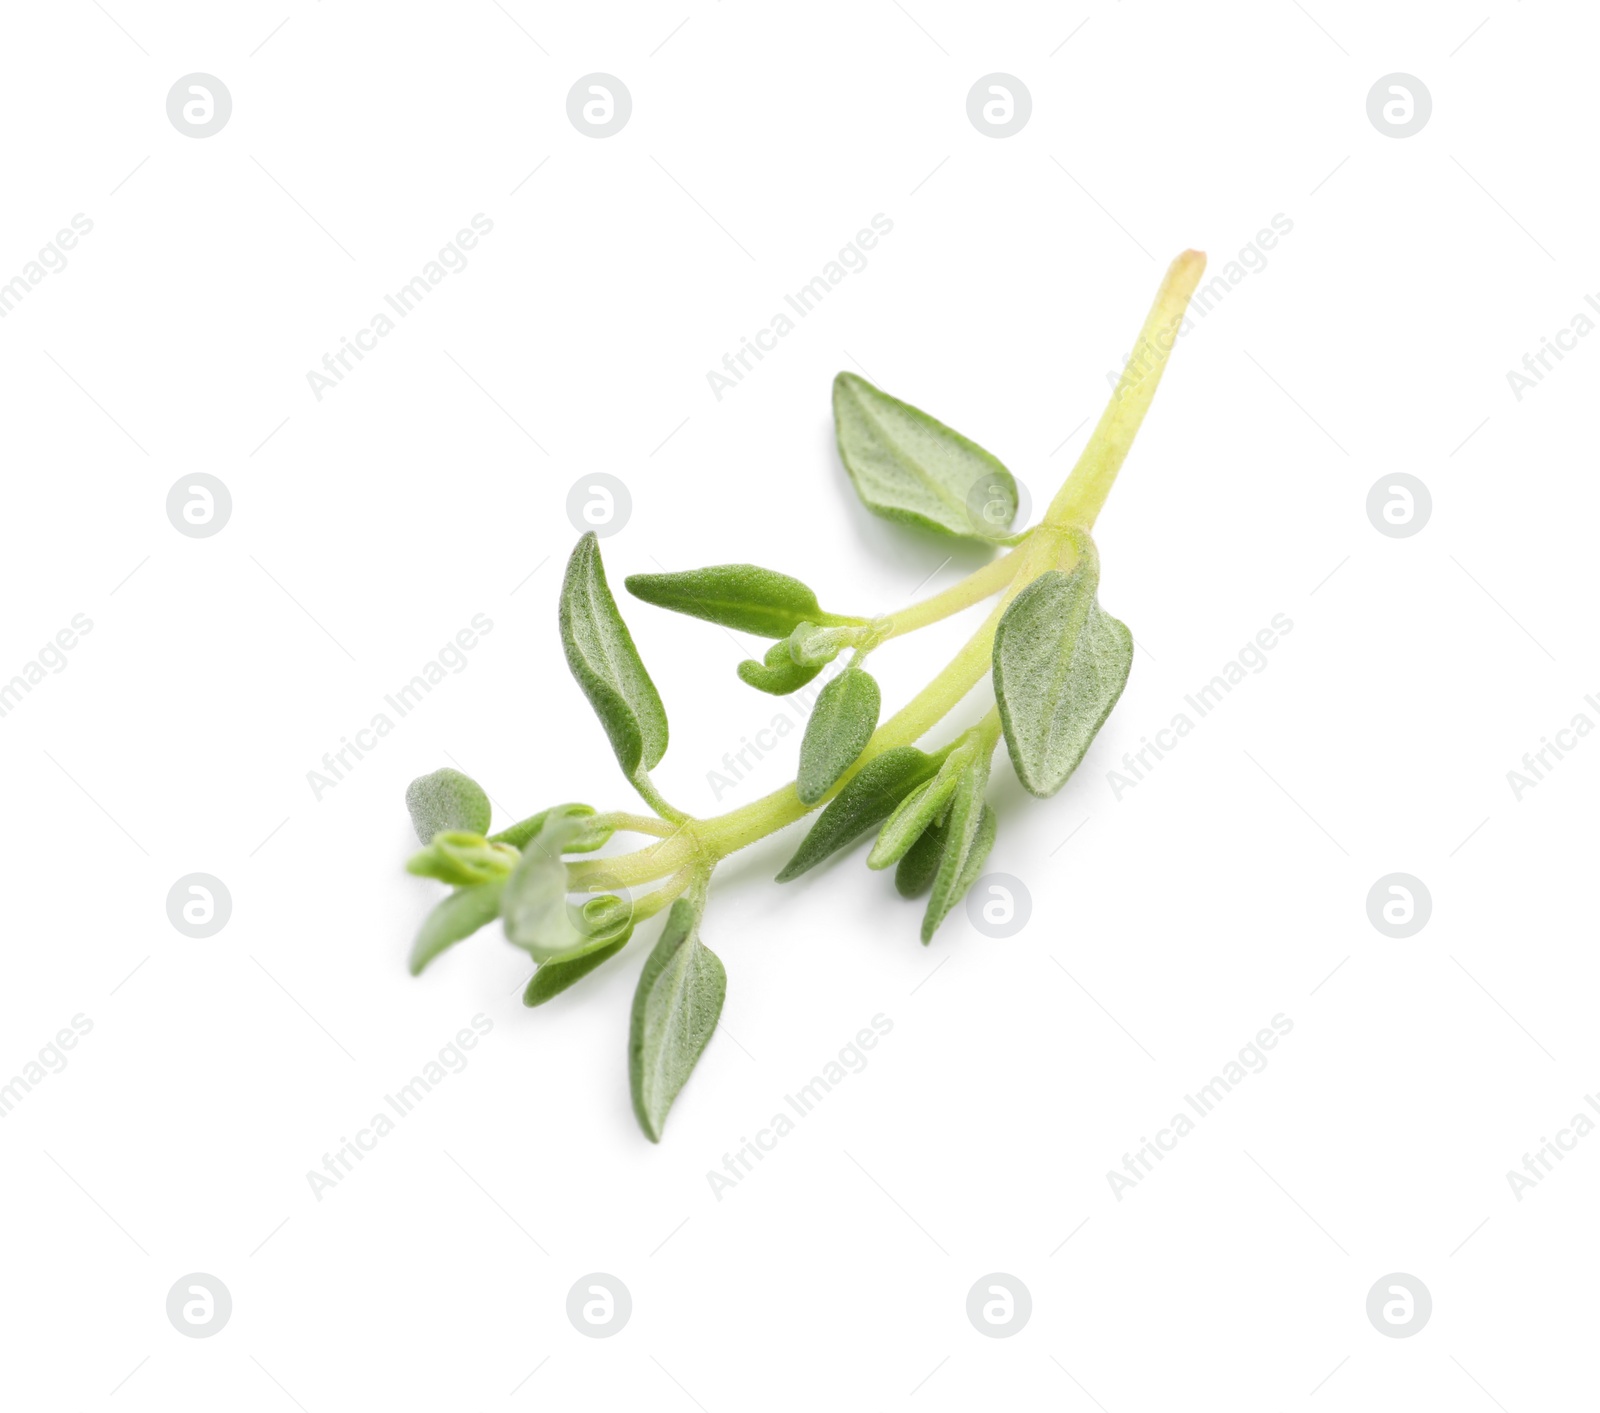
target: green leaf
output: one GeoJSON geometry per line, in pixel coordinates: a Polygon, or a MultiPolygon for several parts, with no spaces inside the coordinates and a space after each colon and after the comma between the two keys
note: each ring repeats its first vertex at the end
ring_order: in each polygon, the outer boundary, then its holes
{"type": "Polygon", "coordinates": [[[784,638],[803,621],[837,624],[859,621],[822,613],[814,592],[802,582],[784,574],[749,564],[730,564],[672,573],[631,575],[626,581],[627,590],[645,602],[768,638],[784,638]]]}
{"type": "Polygon", "coordinates": [[[944,815],[957,790],[960,780],[960,761],[947,761],[936,776],[905,797],[884,824],[867,859],[868,868],[881,870],[899,862],[928,829],[944,815]]]}
{"type": "Polygon", "coordinates": [[[902,860],[927,831],[944,824],[954,799],[967,777],[971,776],[980,795],[987,781],[993,737],[986,742],[978,727],[965,733],[944,750],[938,772],[924,784],[906,795],[885,822],[867,860],[869,868],[883,869],[902,860]]]}
{"type": "Polygon", "coordinates": [[[966,894],[978,877],[995,840],[997,819],[991,807],[982,803],[976,826],[964,851],[957,851],[954,818],[945,831],[947,836],[921,930],[921,940],[926,945],[951,910],[966,894]]]}
{"type": "Polygon", "coordinates": [[[407,871],[418,876],[431,877],[454,886],[470,885],[506,876],[518,861],[518,851],[508,845],[489,841],[480,834],[460,831],[446,831],[436,834],[427,848],[413,855],[406,863],[407,871]]]}
{"type": "MultiPolygon", "coordinates": [[[[556,813],[562,813],[572,817],[592,816],[595,812],[591,806],[580,804],[564,804],[542,811],[503,830],[491,837],[490,843],[507,843],[520,850],[529,840],[537,834],[547,818],[556,813]]],[[[592,852],[608,841],[614,831],[611,827],[594,825],[587,827],[564,844],[563,853],[592,852]]]]}
{"type": "Polygon", "coordinates": [[[624,773],[632,780],[640,770],[650,770],[660,761],[668,744],[668,723],[662,702],[642,662],[607,585],[596,535],[590,531],[580,539],[569,560],[560,600],[560,628],[568,664],[601,721],[624,773]]]}
{"type": "Polygon", "coordinates": [[[912,790],[934,776],[949,749],[931,756],[911,746],[893,747],[869,761],[824,809],[795,853],[777,877],[777,882],[789,882],[850,845],[883,820],[912,790]]]}
{"type": "Polygon", "coordinates": [[[504,877],[455,890],[439,902],[428,915],[414,943],[409,961],[411,975],[418,975],[434,957],[494,919],[499,914],[502,894],[506,881],[504,877]]]}
{"type": "Polygon", "coordinates": [[[711,1038],[725,999],[726,975],[721,960],[698,940],[698,910],[682,897],[672,905],[663,933],[643,968],[633,1002],[629,1046],[629,1079],[634,1109],[640,1125],[653,1142],[659,1142],[669,1110],[711,1038]]]}
{"type": "Polygon", "coordinates": [[[971,759],[963,766],[947,817],[942,821],[945,838],[921,930],[922,941],[926,945],[939,925],[971,886],[995,839],[995,819],[984,798],[989,778],[992,746],[979,741],[971,759]]]}
{"type": "MultiPolygon", "coordinates": [[[[569,850],[571,840],[581,835],[586,814],[551,810],[539,831],[529,840],[514,871],[506,882],[501,908],[506,936],[513,944],[526,950],[541,964],[557,959],[566,960],[606,945],[616,934],[607,932],[591,933],[587,926],[580,926],[567,902],[568,882],[562,855],[569,850]]],[[[586,806],[567,807],[569,811],[588,811],[586,806]]]]}
{"type": "Polygon", "coordinates": [[[917,839],[900,860],[895,875],[895,887],[902,897],[914,898],[928,891],[934,881],[943,853],[947,837],[947,830],[935,824],[927,828],[917,839]]]}
{"type": "Polygon", "coordinates": [[[1006,534],[1014,520],[1018,503],[1015,481],[1002,463],[987,451],[920,410],[885,394],[853,373],[840,372],[833,385],[833,405],[840,456],[863,502],[876,514],[949,535],[991,541],[1006,534]]]}
{"type": "Polygon", "coordinates": [[[1047,797],[1057,792],[1076,768],[1123,691],[1132,664],[1133,640],[1127,626],[1100,609],[1097,601],[1098,567],[1092,548],[1087,548],[1070,574],[1051,569],[1026,586],[1007,608],[996,633],[993,654],[993,682],[1010,755],[1020,781],[1032,795],[1047,797]]]}
{"type": "Polygon", "coordinates": [[[764,664],[751,659],[740,663],[736,671],[743,682],[764,692],[780,696],[788,695],[811,681],[821,670],[823,664],[801,665],[794,660],[787,639],[773,644],[765,655],[764,664]]]}
{"type": "Polygon", "coordinates": [[[526,987],[523,997],[524,1005],[530,1007],[542,1005],[583,978],[625,947],[631,935],[631,927],[628,933],[596,949],[569,960],[548,962],[540,965],[526,987]]]}
{"type": "Polygon", "coordinates": [[[821,690],[811,712],[801,746],[796,787],[800,800],[807,805],[816,804],[858,758],[876,728],[881,704],[881,692],[875,680],[863,670],[852,665],[833,679],[821,690]]]}
{"type": "Polygon", "coordinates": [[[406,803],[419,841],[426,845],[440,832],[459,831],[482,835],[487,833],[491,818],[491,805],[483,789],[468,776],[456,769],[446,767],[411,781],[406,790],[406,803]]]}

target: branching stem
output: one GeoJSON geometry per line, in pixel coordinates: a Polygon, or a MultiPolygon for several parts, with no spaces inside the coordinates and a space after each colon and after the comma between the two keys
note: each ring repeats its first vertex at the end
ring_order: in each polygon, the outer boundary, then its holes
{"type": "MultiPolygon", "coordinates": [[[[998,593],[1001,597],[983,623],[932,681],[874,733],[861,756],[818,804],[831,800],[870,760],[895,747],[913,745],[945,718],[990,671],[995,633],[1008,604],[1031,581],[1051,569],[1070,570],[1083,548],[1154,396],[1205,263],[1204,255],[1190,250],[1171,262],[1123,375],[1077,464],[1048,507],[1044,520],[1009,551],[938,594],[870,624],[869,651],[880,643],[937,622],[998,593]]],[[[699,821],[670,808],[641,771],[640,793],[675,827],[661,842],[630,854],[568,863],[569,879],[574,888],[640,885],[671,874],[666,883],[636,904],[635,917],[648,916],[692,885],[703,891],[711,870],[719,860],[789,825],[816,807],[802,804],[792,782],[766,796],[721,815],[699,821]]],[[[992,707],[979,724],[982,739],[992,750],[1000,735],[999,709],[992,707]]]]}

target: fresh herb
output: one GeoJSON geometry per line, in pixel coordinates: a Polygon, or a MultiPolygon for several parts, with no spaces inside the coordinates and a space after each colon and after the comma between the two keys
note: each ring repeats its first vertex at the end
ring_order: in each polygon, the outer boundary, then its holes
{"type": "Polygon", "coordinates": [[[669,744],[666,712],[610,591],[595,534],[584,535],[569,559],[560,599],[560,629],[568,664],[593,707],[623,771],[652,813],[598,812],[582,803],[554,806],[491,835],[486,792],[459,771],[444,769],[412,782],[406,799],[422,848],[406,867],[454,887],[425,920],[410,957],[413,973],[494,918],[536,964],[524,1003],[541,1006],[623,951],[638,924],[665,910],[667,921],[639,976],[631,1016],[628,1068],[634,1111],[648,1138],[659,1141],[670,1109],[715,1032],[727,988],[724,965],[699,937],[711,873],[723,859],[823,808],[777,879],[791,881],[877,830],[867,861],[874,870],[891,868],[900,895],[928,898],[920,932],[925,945],[978,878],[997,837],[995,812],[985,799],[993,754],[1003,734],[1017,778],[1035,796],[1054,795],[1075,771],[1123,690],[1133,658],[1130,630],[1099,607],[1100,564],[1090,532],[1151,402],[1205,260],[1187,251],[1168,270],[1127,367],[1082,456],[1036,526],[1015,531],[1018,489],[1007,468],[975,442],[851,373],[837,376],[833,400],[839,455],[862,501],[873,512],[938,535],[998,543],[1008,549],[947,590],[886,617],[825,612],[812,588],[789,575],[745,563],[629,577],[627,589],[644,602],[774,640],[763,660],[740,663],[738,678],[762,692],[791,694],[845,654],[850,656],[817,696],[801,745],[797,779],[763,798],[713,818],[694,818],[670,805],[650,778],[669,744]],[[936,676],[895,714],[880,722],[881,693],[863,663],[883,645],[993,597],[998,601],[976,632],[936,676]],[[988,675],[995,701],[979,721],[926,753],[917,746],[988,675]],[[634,852],[587,859],[616,833],[641,834],[651,841],[634,852]]]}
{"type": "Polygon", "coordinates": [[[819,804],[830,789],[859,758],[877,727],[882,693],[874,679],[858,665],[853,663],[825,686],[815,701],[802,741],[795,790],[801,802],[809,806],[819,804]]]}

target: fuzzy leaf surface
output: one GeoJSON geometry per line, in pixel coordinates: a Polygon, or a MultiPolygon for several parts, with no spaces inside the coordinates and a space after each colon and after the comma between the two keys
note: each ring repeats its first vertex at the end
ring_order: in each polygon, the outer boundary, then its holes
{"type": "Polygon", "coordinates": [[[502,895],[506,880],[502,877],[485,882],[457,889],[439,902],[429,913],[414,943],[409,960],[411,975],[418,975],[437,955],[473,933],[499,915],[502,895]]]}
{"type": "Polygon", "coordinates": [[[629,932],[602,946],[569,960],[548,962],[540,965],[524,991],[523,1004],[531,1008],[542,1005],[574,984],[624,948],[631,936],[631,927],[629,932]]]}
{"type": "Polygon", "coordinates": [[[946,839],[922,926],[921,938],[925,946],[951,910],[965,895],[979,876],[996,837],[996,817],[991,807],[982,803],[978,821],[964,850],[958,854],[954,819],[946,831],[946,839]]]}
{"type": "Polygon", "coordinates": [[[720,959],[699,941],[697,909],[682,897],[674,902],[661,937],[641,973],[632,1008],[629,1048],[630,1089],[637,1119],[649,1139],[659,1143],[669,1111],[714,1033],[726,995],[726,974],[720,959]]]}
{"type": "Polygon", "coordinates": [[[930,890],[939,867],[947,837],[947,831],[935,823],[929,826],[917,839],[900,860],[895,873],[895,887],[902,897],[915,898],[930,890]]]}
{"type": "Polygon", "coordinates": [[[1015,481],[1004,465],[988,451],[919,409],[886,394],[856,374],[841,372],[834,381],[833,405],[839,454],[861,499],[874,513],[947,535],[988,541],[1005,534],[1012,526],[1018,503],[1015,481]]]}
{"type": "Polygon", "coordinates": [[[446,767],[411,781],[406,790],[406,803],[419,841],[427,846],[438,832],[458,831],[480,835],[487,834],[491,817],[491,805],[485,792],[473,779],[457,769],[446,767]]]}
{"type": "Polygon", "coordinates": [[[630,575],[625,584],[634,596],[646,602],[732,628],[770,638],[784,638],[802,622],[832,623],[840,620],[821,612],[815,593],[803,582],[778,572],[747,564],[730,564],[672,573],[630,575]]]}
{"type": "Polygon", "coordinates": [[[791,881],[839,851],[850,846],[890,814],[908,794],[936,774],[942,757],[929,755],[912,746],[894,747],[869,761],[824,808],[791,859],[777,876],[777,882],[791,881]]]}
{"type": "Polygon", "coordinates": [[[1010,756],[1022,785],[1036,796],[1047,797],[1058,791],[1076,768],[1123,691],[1132,665],[1133,643],[1128,627],[1098,607],[1098,573],[1091,558],[1083,557],[1070,573],[1051,569],[1027,585],[1009,605],[996,632],[993,653],[993,683],[1010,756]]]}
{"type": "Polygon", "coordinates": [[[569,560],[560,596],[560,631],[569,667],[600,719],[624,773],[630,778],[658,764],[668,744],[668,723],[661,699],[643,664],[607,584],[596,535],[591,531],[580,539],[569,560]]]}
{"type": "Polygon", "coordinates": [[[877,726],[882,696],[876,680],[863,670],[852,665],[830,681],[819,693],[807,723],[800,750],[796,789],[803,804],[816,804],[858,758],[877,726]]]}

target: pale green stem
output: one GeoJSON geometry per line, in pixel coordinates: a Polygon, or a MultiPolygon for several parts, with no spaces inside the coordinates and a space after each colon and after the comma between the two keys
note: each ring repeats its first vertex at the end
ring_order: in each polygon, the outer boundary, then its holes
{"type": "MultiPolygon", "coordinates": [[[[913,744],[950,712],[989,671],[994,634],[1012,594],[1009,590],[980,628],[938,675],[895,715],[879,726],[860,756],[823,798],[822,805],[833,798],[869,761],[890,749],[913,744]]],[[[697,831],[718,858],[745,847],[804,816],[812,807],[800,801],[792,782],[765,797],[713,819],[700,822],[697,831]]]]}
{"type": "Polygon", "coordinates": [[[685,867],[676,872],[661,885],[633,902],[631,916],[634,925],[647,920],[667,907],[688,889],[702,871],[692,867],[685,867]]]}
{"type": "Polygon", "coordinates": [[[1046,525],[1092,528],[1154,396],[1176,340],[1188,304],[1207,263],[1203,253],[1191,250],[1180,255],[1170,265],[1118,384],[1083,454],[1045,514],[1046,525]]]}
{"type": "Polygon", "coordinates": [[[689,817],[669,804],[661,793],[655,786],[648,772],[641,766],[632,778],[632,782],[640,795],[662,819],[676,825],[685,822],[689,817]]]}
{"type": "Polygon", "coordinates": [[[613,831],[639,833],[664,838],[668,837],[675,831],[675,825],[660,818],[621,811],[613,811],[595,815],[588,823],[590,827],[597,829],[608,828],[613,831]]]}
{"type": "Polygon", "coordinates": [[[1008,552],[992,560],[953,586],[931,597],[880,620],[883,641],[900,636],[939,621],[987,598],[1005,586],[1016,572],[1020,561],[1015,552],[1008,552]]]}
{"type": "Polygon", "coordinates": [[[568,880],[575,892],[590,888],[633,887],[664,877],[696,859],[700,850],[688,824],[684,824],[660,842],[627,854],[568,862],[568,880]]]}
{"type": "MultiPolygon", "coordinates": [[[[1189,301],[1205,267],[1205,255],[1189,250],[1171,263],[1121,379],[1077,464],[1052,502],[1043,521],[1013,553],[997,558],[948,590],[873,625],[878,642],[940,620],[1003,588],[1002,596],[983,624],[939,674],[873,735],[862,755],[818,804],[826,804],[869,761],[891,748],[913,744],[949,713],[990,670],[995,632],[1009,603],[1031,581],[1049,569],[1070,569],[1083,549],[1086,535],[1101,510],[1159,384],[1189,301]]],[[[656,879],[685,865],[705,876],[718,860],[786,826],[810,812],[790,783],[759,800],[708,820],[689,820],[673,812],[682,825],[669,839],[633,854],[569,865],[575,881],[603,874],[614,883],[630,886],[656,879]]],[[[979,727],[992,750],[1001,732],[997,706],[987,712],[979,727]]]]}
{"type": "MultiPolygon", "coordinates": [[[[1011,550],[982,566],[946,590],[894,613],[870,621],[856,620],[842,631],[839,641],[859,653],[856,665],[884,642],[913,632],[949,617],[990,597],[1008,583],[1022,562],[1011,550]]],[[[1023,543],[1034,532],[1030,528],[1016,542],[1023,543]]]]}
{"type": "MultiPolygon", "coordinates": [[[[800,819],[813,807],[802,803],[791,782],[770,794],[715,818],[687,822],[669,839],[633,854],[569,863],[569,878],[577,889],[593,880],[603,880],[606,886],[634,886],[663,876],[698,856],[718,860],[800,819]]],[[[876,730],[862,754],[822,800],[830,800],[869,760],[896,746],[913,744],[952,709],[989,671],[995,629],[1012,594],[1008,592],[967,644],[922,691],[876,730]]]]}

